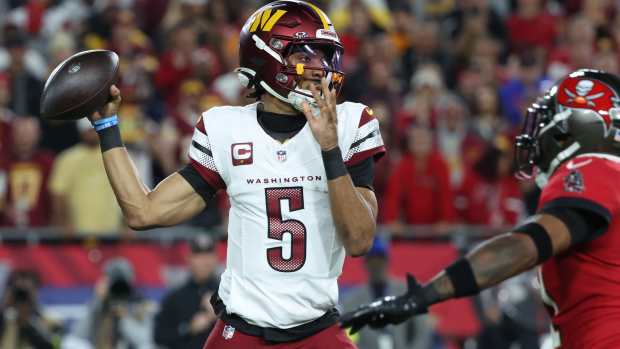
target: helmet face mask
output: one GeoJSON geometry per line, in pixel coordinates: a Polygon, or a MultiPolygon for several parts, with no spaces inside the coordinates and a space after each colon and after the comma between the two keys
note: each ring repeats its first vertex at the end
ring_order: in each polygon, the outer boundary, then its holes
{"type": "MultiPolygon", "coordinates": [[[[287,65],[283,73],[295,81],[295,85],[291,90],[312,97],[311,93],[306,92],[301,89],[301,83],[305,78],[307,81],[306,72],[319,72],[314,76],[309,78],[311,81],[320,77],[325,77],[329,84],[329,89],[335,89],[338,94],[341,91],[344,74],[341,69],[341,62],[343,54],[342,48],[335,46],[322,43],[294,43],[289,45],[286,55],[285,54],[287,65]]],[[[283,88],[289,89],[291,87],[284,85],[283,88]]]]}
{"type": "Polygon", "coordinates": [[[516,137],[515,150],[515,158],[517,166],[517,176],[522,179],[528,179],[533,177],[547,166],[543,160],[542,142],[539,138],[542,130],[547,131],[545,127],[552,121],[554,112],[554,103],[553,94],[550,93],[541,98],[527,109],[521,134],[516,137]]]}
{"type": "Polygon", "coordinates": [[[300,110],[302,102],[314,103],[311,91],[300,88],[303,80],[318,80],[322,77],[326,78],[331,88],[339,93],[342,86],[344,75],[341,66],[343,48],[331,22],[324,12],[311,3],[294,0],[281,0],[265,5],[253,14],[244,25],[240,35],[240,67],[236,70],[242,84],[246,87],[255,89],[254,98],[265,92],[300,110]],[[308,58],[308,62],[291,62],[292,56],[301,56],[308,58]]]}

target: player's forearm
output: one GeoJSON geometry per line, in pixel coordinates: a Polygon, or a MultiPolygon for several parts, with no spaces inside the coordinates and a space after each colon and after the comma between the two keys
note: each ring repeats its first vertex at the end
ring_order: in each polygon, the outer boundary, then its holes
{"type": "Polygon", "coordinates": [[[103,160],[107,175],[115,195],[129,226],[133,228],[138,228],[148,225],[147,220],[149,200],[148,196],[149,190],[143,183],[133,162],[124,147],[117,147],[103,152],[103,160]]]}
{"type": "MultiPolygon", "coordinates": [[[[466,257],[470,264],[477,284],[480,290],[491,287],[509,278],[527,270],[535,266],[537,259],[537,248],[527,235],[507,233],[497,237],[481,244],[469,253],[466,257]]],[[[434,277],[432,281],[423,288],[427,301],[432,304],[455,297],[455,287],[445,270],[434,277]]]]}
{"type": "Polygon", "coordinates": [[[346,175],[328,181],[328,186],[332,215],[338,232],[348,254],[354,256],[363,255],[370,249],[376,228],[375,220],[376,216],[375,212],[364,196],[354,186],[350,177],[346,175]]]}

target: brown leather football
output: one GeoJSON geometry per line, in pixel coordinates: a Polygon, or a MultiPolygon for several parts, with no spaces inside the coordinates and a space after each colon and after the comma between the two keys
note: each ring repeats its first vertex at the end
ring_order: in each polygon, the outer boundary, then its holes
{"type": "Polygon", "coordinates": [[[47,80],[41,97],[40,108],[42,117],[49,120],[75,120],[88,116],[103,107],[110,97],[109,92],[110,86],[115,83],[118,77],[119,63],[119,58],[116,53],[108,50],[90,50],[77,53],[59,64],[52,72],[47,80]]]}

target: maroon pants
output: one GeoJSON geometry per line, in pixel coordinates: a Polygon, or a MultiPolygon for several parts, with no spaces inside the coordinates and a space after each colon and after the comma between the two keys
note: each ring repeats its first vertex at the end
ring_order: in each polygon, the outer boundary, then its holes
{"type": "Polygon", "coordinates": [[[256,348],[275,349],[356,349],[355,345],[350,341],[344,331],[336,324],[302,340],[289,343],[270,344],[264,341],[261,337],[257,337],[244,334],[235,329],[230,326],[225,325],[224,321],[218,320],[209,337],[203,349],[252,349],[256,348]]]}

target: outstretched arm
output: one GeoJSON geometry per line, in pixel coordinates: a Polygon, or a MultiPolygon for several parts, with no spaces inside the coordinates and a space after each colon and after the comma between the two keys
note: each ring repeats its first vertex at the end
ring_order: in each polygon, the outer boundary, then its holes
{"type": "Polygon", "coordinates": [[[424,313],[430,305],[452,298],[474,295],[481,290],[493,286],[542,262],[551,256],[562,253],[572,246],[590,240],[603,233],[609,224],[609,215],[600,215],[590,211],[566,207],[546,210],[535,216],[526,224],[516,228],[512,232],[504,234],[480,244],[465,257],[460,259],[438,274],[424,287],[420,286],[413,277],[408,276],[408,290],[406,294],[397,297],[389,296],[361,307],[353,312],[343,315],[341,319],[343,327],[351,327],[354,333],[367,324],[373,327],[381,327],[390,324],[397,324],[416,314],[424,313]]]}
{"type": "MultiPolygon", "coordinates": [[[[203,199],[179,173],[174,173],[158,184],[155,189],[151,190],[144,185],[133,162],[122,144],[117,126],[112,126],[99,131],[105,169],[112,188],[128,225],[133,229],[140,230],[162,226],[168,226],[177,224],[192,217],[203,210],[206,204],[203,199]]],[[[95,112],[90,118],[93,123],[117,114],[121,99],[119,88],[112,86],[110,90],[112,100],[106,104],[101,113],[95,112]]]]}
{"type": "MultiPolygon", "coordinates": [[[[480,289],[485,289],[493,286],[511,277],[530,269],[537,264],[539,253],[537,248],[531,237],[524,234],[511,232],[499,236],[482,243],[472,250],[466,257],[470,264],[476,283],[480,289]]],[[[564,251],[571,245],[571,236],[564,222],[552,215],[542,214],[534,217],[533,221],[540,225],[549,233],[554,255],[564,251]]],[[[433,278],[431,282],[422,288],[429,305],[455,297],[455,286],[444,269],[433,278]]]]}

